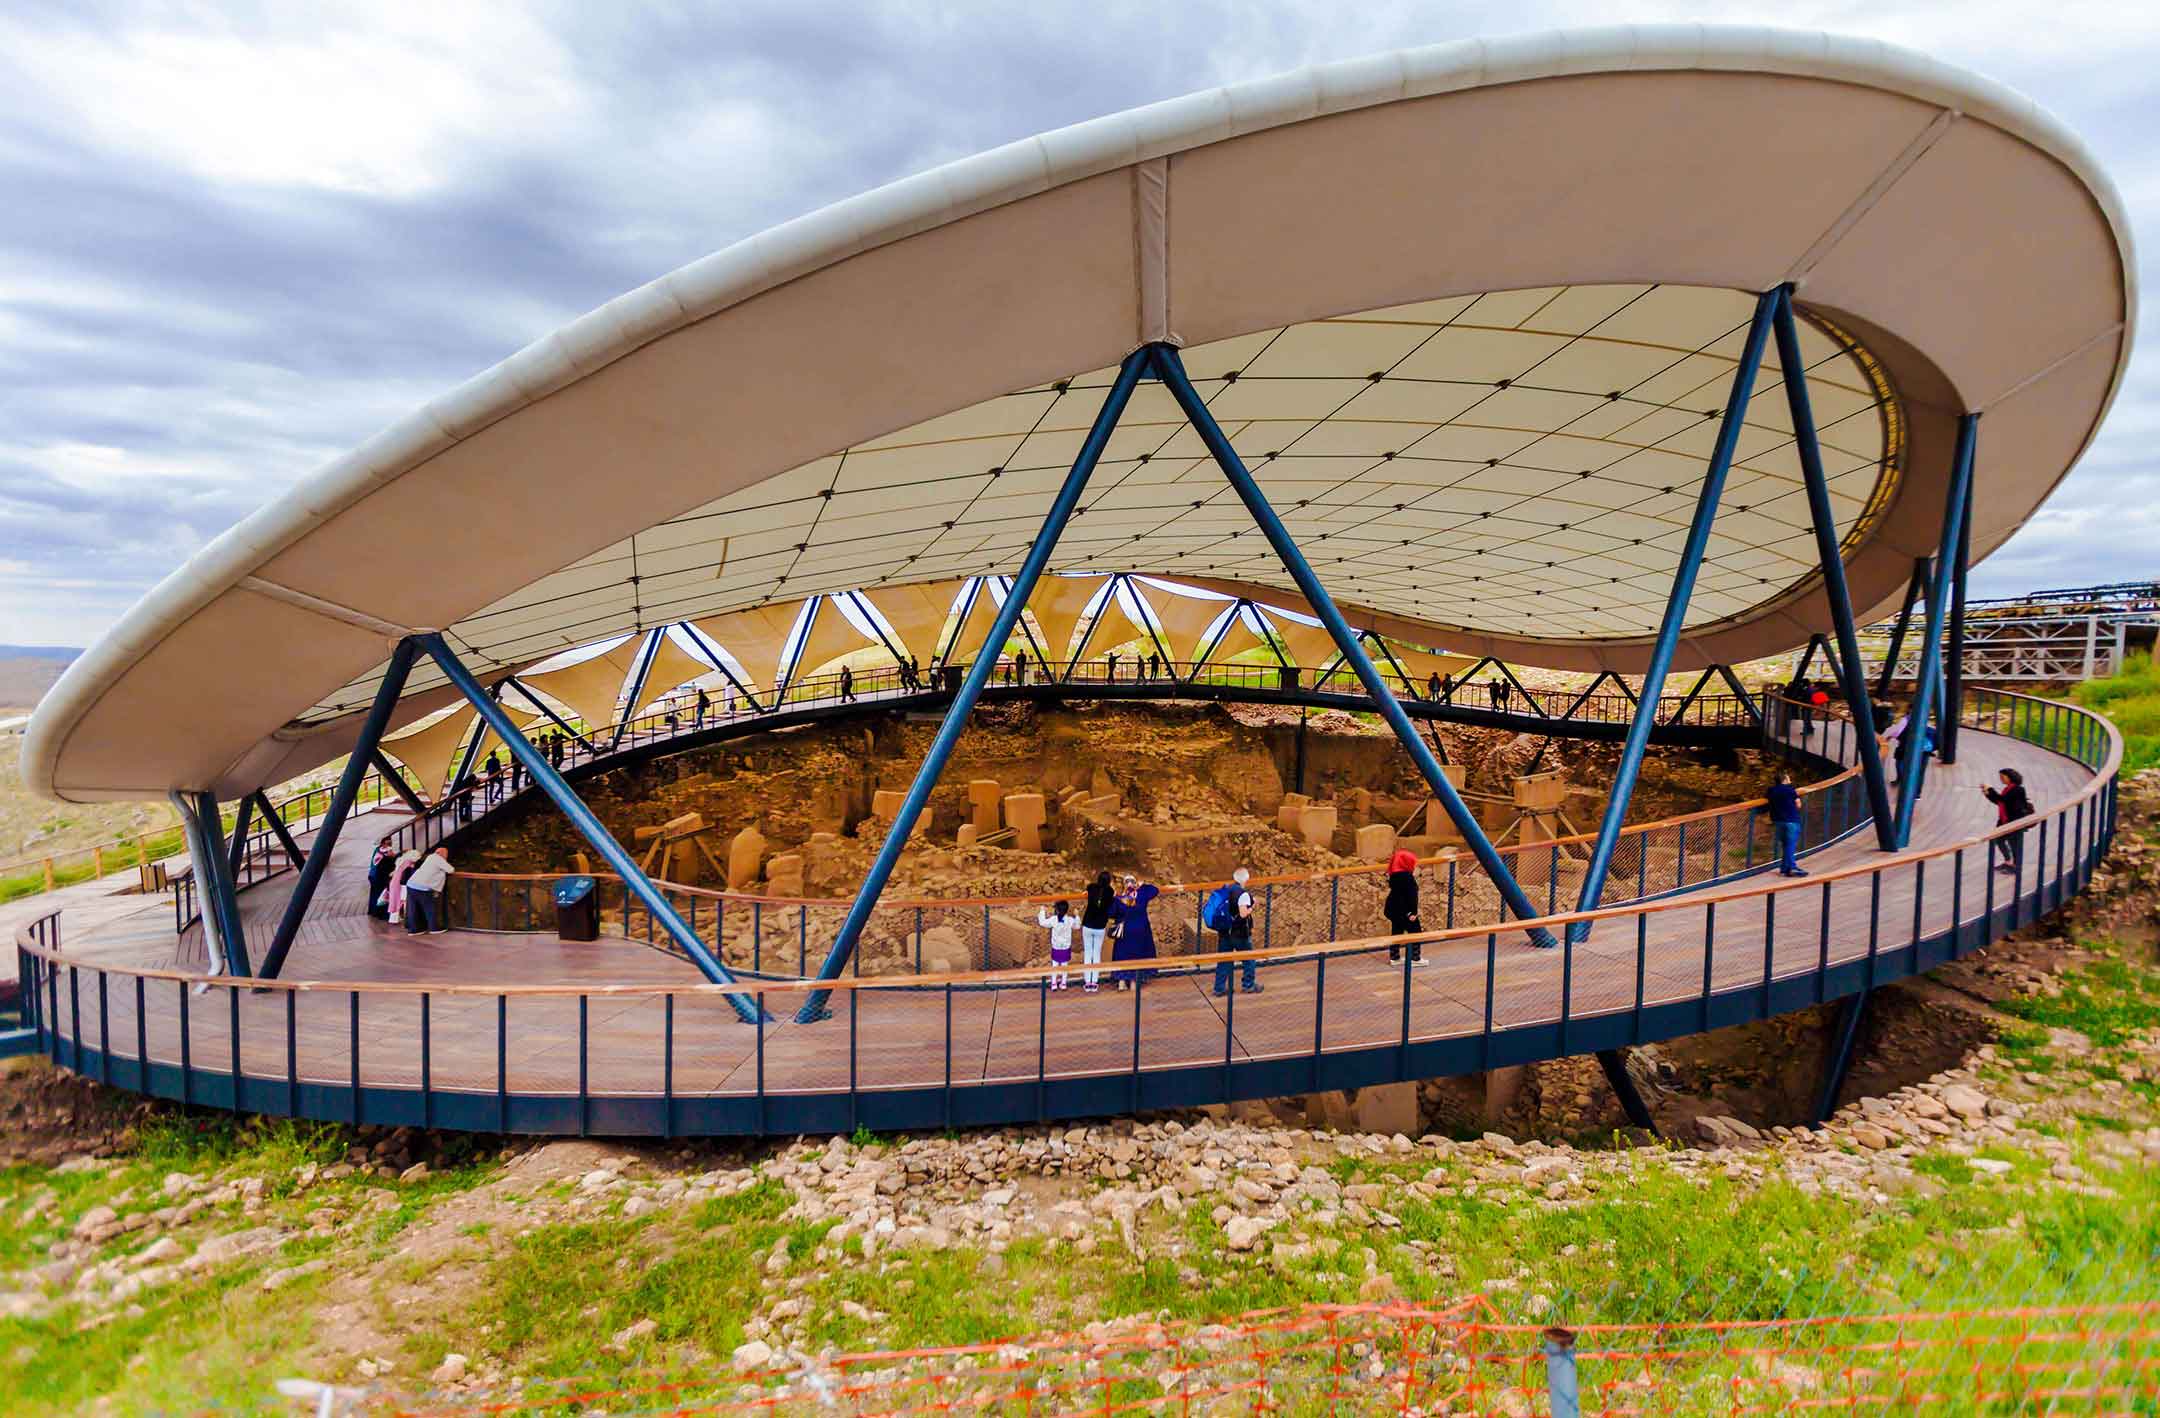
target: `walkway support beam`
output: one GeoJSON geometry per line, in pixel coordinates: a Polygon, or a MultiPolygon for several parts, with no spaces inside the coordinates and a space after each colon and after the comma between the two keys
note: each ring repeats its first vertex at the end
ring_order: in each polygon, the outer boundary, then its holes
{"type": "Polygon", "coordinates": [[[269,800],[264,790],[258,790],[255,796],[258,810],[276,838],[292,866],[296,869],[304,865],[305,853],[298,845],[276,808],[269,800]]]}
{"type": "Polygon", "coordinates": [[[664,625],[654,629],[635,658],[622,714],[616,725],[610,744],[610,751],[619,746],[637,712],[651,668],[667,629],[664,625]]]}
{"type": "MultiPolygon", "coordinates": [[[[1167,345],[1152,346],[1154,372],[1172,394],[1317,617],[1327,627],[1343,658],[1351,665],[1382,717],[1387,721],[1511,911],[1517,918],[1535,920],[1539,914],[1387,685],[1342,614],[1188,378],[1176,349],[1167,345]]],[[[1557,946],[1550,931],[1534,926],[1529,933],[1534,945],[1557,946]]]]}
{"type": "Polygon", "coordinates": [[[1929,718],[1937,709],[1937,689],[1942,676],[1944,620],[1948,612],[1957,550],[1960,541],[1974,464],[1978,414],[1965,414],[1959,421],[1950,485],[1947,492],[1939,547],[1926,600],[1927,609],[1921,655],[1906,729],[1900,738],[1897,819],[1897,846],[1903,849],[1910,841],[1914,808],[1921,784],[1922,754],[1929,718]]]}
{"type": "Polygon", "coordinates": [[[205,918],[215,912],[215,926],[225,954],[226,973],[233,976],[250,977],[253,971],[238,903],[235,875],[229,863],[219,804],[215,793],[199,792],[187,795],[203,852],[196,876],[205,918]]]}
{"type": "Polygon", "coordinates": [[[678,622],[679,627],[724,677],[736,692],[740,693],[751,706],[754,712],[765,713],[765,708],[746,685],[730,670],[715,644],[689,621],[678,622]]]}
{"type": "Polygon", "coordinates": [[[1825,1063],[1823,1084],[1812,1118],[1813,1125],[1822,1126],[1836,1110],[1837,1102],[1849,1073],[1850,1065],[1869,998],[1869,991],[1863,990],[1848,997],[1840,1004],[1829,1053],[1825,1063]]]}
{"type": "MultiPolygon", "coordinates": [[[[844,970],[983,689],[1041,576],[1147,365],[1150,352],[1144,348],[1126,358],[993,623],[983,652],[976,655],[939,728],[815,979],[834,980],[844,970]]],[[[829,991],[818,990],[806,1000],[796,1018],[804,1024],[825,1017],[829,991]]]]}
{"type": "Polygon", "coordinates": [[[342,772],[327,809],[272,938],[261,972],[263,978],[277,978],[305,917],[373,758],[377,756],[382,735],[400,698],[417,651],[409,638],[394,648],[375,697],[342,772]]]}
{"type": "Polygon", "coordinates": [[[427,804],[414,790],[396,764],[378,747],[369,757],[373,767],[388,783],[392,791],[416,815],[423,815],[427,810],[427,804]]]}
{"type": "MultiPolygon", "coordinates": [[[[1966,608],[1974,493],[1972,482],[1968,479],[1955,560],[1949,631],[1950,640],[1946,665],[1946,685],[1939,749],[1940,761],[1948,765],[1956,762],[1960,718],[1964,700],[1964,662],[1966,643],[1966,608]]],[[[2096,620],[2088,618],[2088,647],[2092,644],[2096,620]]],[[[2093,670],[2091,652],[2088,648],[2085,674],[2090,678],[2093,670]]]]}
{"type": "Polygon", "coordinates": [[[1900,610],[1894,622],[1886,654],[1878,678],[1875,692],[1878,697],[1886,697],[1896,672],[1915,605],[1929,574],[1927,558],[1916,558],[1900,610]]]}
{"type": "Polygon", "coordinates": [[[1656,1135],[1655,1120],[1627,1068],[1627,1057],[1624,1049],[1598,1050],[1596,1056],[1607,1080],[1631,1125],[1656,1135]]]}
{"type": "MultiPolygon", "coordinates": [[[[1753,389],[1784,291],[1778,289],[1763,293],[1758,299],[1668,599],[1638,694],[1638,703],[1615,775],[1612,790],[1586,870],[1578,910],[1597,910],[1655,722],[1665,682],[1677,649],[1753,389]]],[[[1590,922],[1571,922],[1566,933],[1572,942],[1589,938],[1590,922]]]]}
{"type": "Polygon", "coordinates": [[[1826,596],[1828,600],[1837,653],[1832,657],[1855,728],[1865,787],[1880,849],[1888,851],[1898,848],[1898,836],[1887,787],[1870,692],[1858,644],[1858,634],[1809,395],[1789,286],[1780,288],[1776,319],[1777,343],[1826,596]]]}
{"type": "Polygon", "coordinates": [[[588,738],[573,727],[544,702],[542,698],[520,680],[514,676],[505,682],[540,714],[562,732],[568,735],[585,747],[589,754],[596,750],[588,738]]]}
{"type": "MultiPolygon", "coordinates": [[[[418,647],[433,659],[453,685],[477,711],[486,727],[498,736],[531,777],[586,840],[706,979],[716,984],[734,984],[735,979],[621,845],[450,650],[438,633],[428,633],[413,637],[418,647]]],[[[729,1002],[746,1022],[755,1022],[761,1013],[747,996],[728,995],[729,1002]]]]}

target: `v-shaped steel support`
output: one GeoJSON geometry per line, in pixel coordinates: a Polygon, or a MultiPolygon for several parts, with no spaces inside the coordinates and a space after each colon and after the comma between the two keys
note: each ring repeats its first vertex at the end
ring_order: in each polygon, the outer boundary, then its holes
{"type": "MultiPolygon", "coordinates": [[[[1682,552],[1639,692],[1638,702],[1615,774],[1611,793],[1585,873],[1578,910],[1591,911],[1598,907],[1655,721],[1659,705],[1703,561],[1717,511],[1782,292],[1774,289],[1759,296],[1682,552]]],[[[1590,922],[1571,923],[1566,933],[1571,942],[1588,939],[1590,922]]]]}

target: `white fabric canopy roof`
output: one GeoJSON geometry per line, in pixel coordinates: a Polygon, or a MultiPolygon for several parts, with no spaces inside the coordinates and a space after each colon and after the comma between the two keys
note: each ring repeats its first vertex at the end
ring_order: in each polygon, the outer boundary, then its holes
{"type": "MultiPolygon", "coordinates": [[[[1577,668],[1638,668],[1662,598],[1751,292],[1794,281],[1852,584],[1865,612],[1893,599],[1935,539],[1956,416],[1984,412],[1974,554],[2008,537],[2077,458],[2107,407],[2129,348],[2134,266],[2119,201],[2081,143],[2021,96],[1910,52],[1818,34],[1676,25],[1568,32],[1399,52],[1196,94],[1007,146],[788,223],[630,293],[521,352],[276,500],[175,573],[71,668],[32,721],[23,768],[33,787],[69,798],[144,797],[177,785],[234,795],[343,753],[394,639],[436,627],[485,679],[612,634],[826,593],[1013,569],[1121,356],[1149,339],[1181,344],[1200,388],[1327,582],[1364,625],[1416,643],[1577,668]],[[457,556],[393,531],[415,522],[460,529],[457,556]],[[492,515],[513,480],[521,516],[492,515]]],[[[1154,572],[1266,600],[1288,584],[1158,389],[1142,388],[1053,564],[1064,572],[1154,572]]],[[[1824,624],[1773,368],[1750,415],[1680,664],[1742,659],[1790,646],[1824,624]]],[[[439,671],[421,663],[396,723],[448,702],[439,671]]]]}

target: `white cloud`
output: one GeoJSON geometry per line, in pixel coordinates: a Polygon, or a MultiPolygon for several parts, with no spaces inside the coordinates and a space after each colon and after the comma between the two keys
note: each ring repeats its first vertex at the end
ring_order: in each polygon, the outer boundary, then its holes
{"type": "Polygon", "coordinates": [[[583,122],[587,108],[564,47],[519,7],[464,3],[447,5],[318,5],[265,11],[269,32],[218,21],[201,10],[167,14],[102,33],[79,29],[54,36],[18,19],[0,44],[30,59],[18,69],[27,95],[49,105],[113,150],[156,157],[212,182],[306,186],[390,196],[415,195],[450,182],[471,147],[494,148],[525,133],[583,122]]]}
{"type": "MultiPolygon", "coordinates": [[[[702,9],[470,2],[199,6],[76,0],[64,9],[0,13],[0,427],[0,611],[1,639],[84,643],[177,561],[252,507],[477,370],[618,292],[780,220],[948,159],[1098,114],[1290,66],[1412,44],[1615,18],[1596,1],[1165,4],[1120,0],[1038,5],[817,4],[748,0],[702,9]]],[[[1624,17],[1815,25],[1916,46],[2025,90],[2080,132],[2115,176],[2138,226],[2160,213],[2160,7],[2057,2],[2044,15],[2005,0],[1721,4],[1653,2],[1624,17]]],[[[1999,591],[2160,573],[2159,365],[2137,358],[2101,437],[2038,517],[1976,572],[1978,589],[1999,591]]]]}

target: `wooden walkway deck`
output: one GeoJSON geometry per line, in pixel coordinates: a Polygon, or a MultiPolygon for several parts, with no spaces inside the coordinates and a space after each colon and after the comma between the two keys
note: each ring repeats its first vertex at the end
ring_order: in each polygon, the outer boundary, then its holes
{"type": "MultiPolygon", "coordinates": [[[[359,817],[345,835],[285,971],[298,988],[257,991],[132,974],[171,966],[175,947],[169,906],[161,901],[85,935],[69,930],[43,1001],[63,1037],[83,1043],[82,1071],[117,1084],[211,1101],[231,1100],[234,1064],[249,1079],[244,1104],[342,1118],[366,1089],[368,1117],[384,1117],[386,1096],[422,1098],[419,1116],[439,1121],[444,1097],[512,1122],[512,1100],[577,1098],[576,1128],[610,1129],[592,1100],[668,1098],[666,1131],[698,1100],[757,1100],[756,1121],[683,1129],[733,1131],[804,1125],[776,1103],[793,1096],[847,1097],[848,1115],[886,1126],[922,1124],[877,1115],[878,1096],[944,1094],[1004,1091],[999,1113],[1111,1110],[1113,1097],[1163,1100],[1150,1078],[1184,1078],[1179,1095],[1250,1096],[1309,1075],[1314,1083],[1372,1075],[1378,1058],[1404,1076],[1437,1071],[1434,1044],[1484,1040],[1482,1061],[1513,1061],[1495,1038],[1541,1055],[1587,1051],[1618,1019],[1644,1038],[1727,1022],[1708,1001],[1760,990],[1762,1015],[1830,994],[1825,967],[1882,957],[1964,925],[1980,941],[1991,900],[1999,914],[2011,894],[1984,847],[1880,870],[1871,833],[1855,833],[1814,853],[1807,864],[1818,877],[1857,867],[1858,874],[1769,893],[1764,875],[1690,890],[1651,909],[1600,922],[1591,939],[1566,951],[1532,949],[1519,931],[1435,942],[1418,970],[1391,965],[1379,945],[1263,962],[1264,993],[1213,996],[1210,969],[1163,967],[1132,992],[1047,992],[1030,976],[839,989],[830,1022],[794,1024],[804,986],[773,986],[763,996],[772,1022],[751,1027],[679,957],[621,938],[587,944],[469,931],[418,937],[365,916],[364,863],[373,842],[402,818],[388,812],[359,817]],[[1770,986],[1797,977],[1818,980],[1812,995],[1770,986]],[[1321,1064],[1336,1056],[1367,1061],[1349,1075],[1321,1064]],[[1050,1097],[1058,1080],[1107,1085],[1050,1097]]],[[[1918,850],[1967,842],[1995,826],[1980,787],[2002,766],[2020,767],[2042,817],[2083,789],[2094,775],[2073,760],[2012,737],[1966,730],[1960,763],[1931,773],[1911,845],[1918,850]]],[[[289,892],[290,874],[244,893],[243,907],[257,960],[289,892]]],[[[2024,888],[2032,891],[2040,864],[2029,833],[2024,888]]]]}

